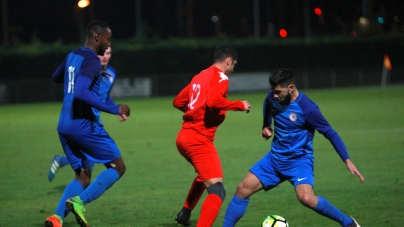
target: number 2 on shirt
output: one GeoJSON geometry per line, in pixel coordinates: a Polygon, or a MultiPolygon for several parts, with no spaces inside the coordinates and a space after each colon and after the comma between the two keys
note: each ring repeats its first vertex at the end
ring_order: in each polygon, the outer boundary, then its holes
{"type": "Polygon", "coordinates": [[[191,99],[188,105],[189,110],[190,109],[194,109],[194,105],[195,103],[198,99],[200,94],[200,84],[193,84],[192,87],[192,94],[191,99]]]}

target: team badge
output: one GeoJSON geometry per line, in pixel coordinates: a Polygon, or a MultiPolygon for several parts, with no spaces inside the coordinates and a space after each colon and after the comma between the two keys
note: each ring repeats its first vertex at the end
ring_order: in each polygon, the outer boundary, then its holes
{"type": "Polygon", "coordinates": [[[297,119],[297,115],[296,114],[292,112],[291,114],[290,112],[289,119],[293,122],[295,122],[297,119]]]}

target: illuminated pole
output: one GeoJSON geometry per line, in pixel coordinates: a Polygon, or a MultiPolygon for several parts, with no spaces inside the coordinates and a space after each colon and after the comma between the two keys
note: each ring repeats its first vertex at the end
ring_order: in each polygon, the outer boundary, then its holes
{"type": "Polygon", "coordinates": [[[367,16],[367,0],[362,0],[362,17],[366,18],[367,16]]]}
{"type": "Polygon", "coordinates": [[[85,39],[85,32],[84,15],[84,8],[90,5],[90,1],[88,0],[79,0],[77,6],[79,7],[78,12],[78,18],[80,34],[81,34],[80,41],[84,41],[85,39]]]}
{"type": "Polygon", "coordinates": [[[254,0],[253,4],[254,18],[254,37],[255,39],[259,39],[260,37],[260,21],[259,16],[260,18],[259,9],[259,0],[254,0]]]}
{"type": "Polygon", "coordinates": [[[303,8],[304,10],[304,36],[307,40],[308,39],[311,37],[310,18],[310,13],[309,4],[309,0],[304,0],[304,4],[303,8]]]}
{"type": "Polygon", "coordinates": [[[3,30],[2,28],[3,36],[3,46],[7,46],[8,44],[8,15],[7,4],[7,0],[1,0],[2,10],[2,18],[3,22],[2,24],[3,30]]]}
{"type": "Polygon", "coordinates": [[[136,31],[136,37],[140,38],[142,35],[142,30],[141,13],[141,0],[135,0],[135,15],[136,31]]]}

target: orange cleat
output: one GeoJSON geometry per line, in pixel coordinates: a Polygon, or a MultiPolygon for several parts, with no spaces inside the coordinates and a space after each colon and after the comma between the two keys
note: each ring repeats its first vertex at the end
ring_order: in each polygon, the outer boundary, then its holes
{"type": "Polygon", "coordinates": [[[53,215],[47,218],[46,219],[44,225],[46,227],[62,227],[62,223],[61,218],[60,219],[57,215],[53,215]]]}

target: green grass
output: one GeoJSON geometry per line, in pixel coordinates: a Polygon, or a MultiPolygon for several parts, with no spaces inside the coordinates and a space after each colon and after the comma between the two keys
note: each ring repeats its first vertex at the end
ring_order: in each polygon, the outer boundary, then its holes
{"type": "MultiPolygon", "coordinates": [[[[321,195],[347,214],[355,217],[362,226],[402,226],[404,222],[404,100],[404,86],[395,86],[384,89],[374,87],[303,91],[318,104],[324,115],[344,140],[354,163],[366,178],[366,183],[362,184],[357,177],[351,175],[329,142],[318,133],[315,138],[315,193],[321,195]]],[[[178,153],[175,146],[175,139],[181,123],[181,112],[172,107],[172,97],[118,100],[131,106],[132,114],[128,122],[120,123],[114,115],[103,114],[103,119],[106,129],[118,144],[127,167],[127,173],[98,200],[86,205],[86,218],[93,227],[122,226],[138,227],[174,226],[173,219],[181,207],[195,173],[192,168],[178,153]]],[[[47,175],[53,155],[62,152],[56,129],[61,103],[4,105],[0,107],[0,227],[23,226],[36,227],[43,226],[44,219],[53,213],[63,189],[75,174],[69,167],[62,168],[52,182],[48,182],[47,175]]],[[[243,179],[249,168],[268,151],[270,144],[261,139],[261,108],[265,93],[239,94],[230,94],[229,99],[248,99],[252,106],[252,113],[228,112],[227,119],[218,130],[215,143],[221,157],[225,178],[227,196],[214,226],[221,226],[225,211],[239,181],[243,179]]],[[[277,214],[285,217],[292,227],[338,227],[338,223],[331,221],[300,205],[296,198],[293,188],[289,183],[284,183],[270,192],[259,192],[252,197],[246,214],[239,222],[238,227],[258,226],[265,217],[271,214],[277,214]]],[[[191,221],[196,224],[202,200],[192,214],[191,221]]],[[[64,226],[77,226],[72,215],[66,218],[64,226]]],[[[102,165],[96,165],[94,176],[104,169],[102,165]]]]}

